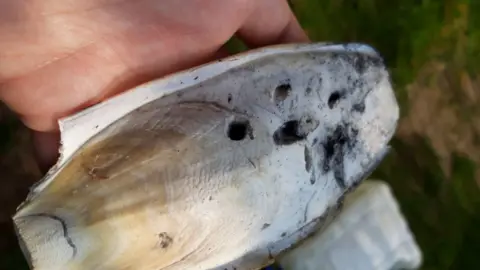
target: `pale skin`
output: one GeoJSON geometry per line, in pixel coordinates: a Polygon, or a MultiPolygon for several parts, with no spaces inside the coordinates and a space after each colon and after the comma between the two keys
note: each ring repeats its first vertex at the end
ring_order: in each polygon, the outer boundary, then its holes
{"type": "Polygon", "coordinates": [[[0,5],[0,99],[19,115],[25,125],[33,130],[38,159],[44,168],[53,164],[58,155],[58,127],[57,120],[101,101],[141,83],[174,72],[201,64],[228,55],[223,46],[233,35],[237,35],[251,48],[284,43],[308,42],[308,38],[290,9],[286,0],[21,0],[1,0],[0,5]]]}

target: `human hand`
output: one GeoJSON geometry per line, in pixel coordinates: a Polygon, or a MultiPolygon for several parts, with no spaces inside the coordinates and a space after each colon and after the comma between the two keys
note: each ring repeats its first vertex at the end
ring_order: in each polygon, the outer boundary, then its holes
{"type": "Polygon", "coordinates": [[[279,43],[304,42],[308,39],[290,10],[286,0],[48,0],[1,0],[0,8],[0,99],[19,115],[26,126],[34,130],[34,138],[39,160],[44,166],[51,166],[58,154],[58,119],[90,106],[136,85],[161,76],[197,65],[226,55],[223,45],[236,33],[250,48],[279,43]]]}

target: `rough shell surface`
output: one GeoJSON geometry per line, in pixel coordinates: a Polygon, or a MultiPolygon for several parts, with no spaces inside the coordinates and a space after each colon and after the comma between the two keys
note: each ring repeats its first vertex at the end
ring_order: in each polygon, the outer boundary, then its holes
{"type": "Polygon", "coordinates": [[[156,269],[257,269],[271,262],[274,258],[314,232],[347,191],[353,188],[377,166],[386,153],[398,120],[398,106],[382,59],[373,49],[364,45],[303,44],[266,48],[228,58],[149,83],[62,121],[62,157],[57,164],[34,189],[13,218],[25,254],[33,269],[123,269],[147,270],[156,269]]]}
{"type": "Polygon", "coordinates": [[[340,213],[335,218],[321,233],[317,233],[313,236],[302,242],[302,244],[279,258],[277,262],[283,270],[318,270],[320,264],[322,270],[343,270],[347,269],[364,270],[410,270],[419,269],[422,265],[422,253],[405,219],[390,187],[386,182],[375,180],[366,180],[357,189],[346,196],[340,213]]]}

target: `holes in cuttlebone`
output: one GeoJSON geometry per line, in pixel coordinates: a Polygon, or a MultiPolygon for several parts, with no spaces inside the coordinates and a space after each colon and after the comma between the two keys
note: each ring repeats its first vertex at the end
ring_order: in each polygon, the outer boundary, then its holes
{"type": "Polygon", "coordinates": [[[337,105],[339,101],[344,95],[345,94],[340,91],[335,91],[329,96],[328,101],[328,105],[330,109],[332,109],[337,105]]]}
{"type": "Polygon", "coordinates": [[[299,132],[299,126],[300,124],[298,120],[292,120],[286,122],[275,131],[273,135],[273,139],[276,145],[289,145],[301,140],[305,139],[307,136],[307,134],[303,134],[299,132]]]}
{"type": "Polygon", "coordinates": [[[283,83],[279,85],[275,88],[274,95],[275,102],[278,104],[284,101],[290,94],[292,90],[291,84],[287,82],[288,83],[283,83]]]}
{"type": "Polygon", "coordinates": [[[247,136],[251,139],[253,139],[253,130],[248,120],[243,120],[235,119],[228,124],[227,133],[228,138],[234,141],[239,141],[244,140],[247,136]]]}

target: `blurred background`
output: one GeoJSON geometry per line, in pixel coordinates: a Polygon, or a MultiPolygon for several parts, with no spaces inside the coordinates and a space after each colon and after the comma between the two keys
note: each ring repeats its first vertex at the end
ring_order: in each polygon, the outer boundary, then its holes
{"type": "MultiPolygon", "coordinates": [[[[480,0],[291,0],[290,5],[313,41],[363,42],[374,46],[383,55],[390,70],[401,107],[402,116],[397,133],[392,143],[394,149],[372,176],[386,181],[390,184],[424,254],[423,269],[480,269],[475,248],[480,248],[480,116],[480,0]]],[[[0,103],[0,176],[2,184],[0,192],[0,270],[28,269],[17,244],[10,218],[18,204],[24,199],[31,184],[40,179],[41,175],[34,161],[29,131],[0,103]]],[[[245,49],[238,41],[232,40],[229,47],[236,51],[245,49]]]]}

